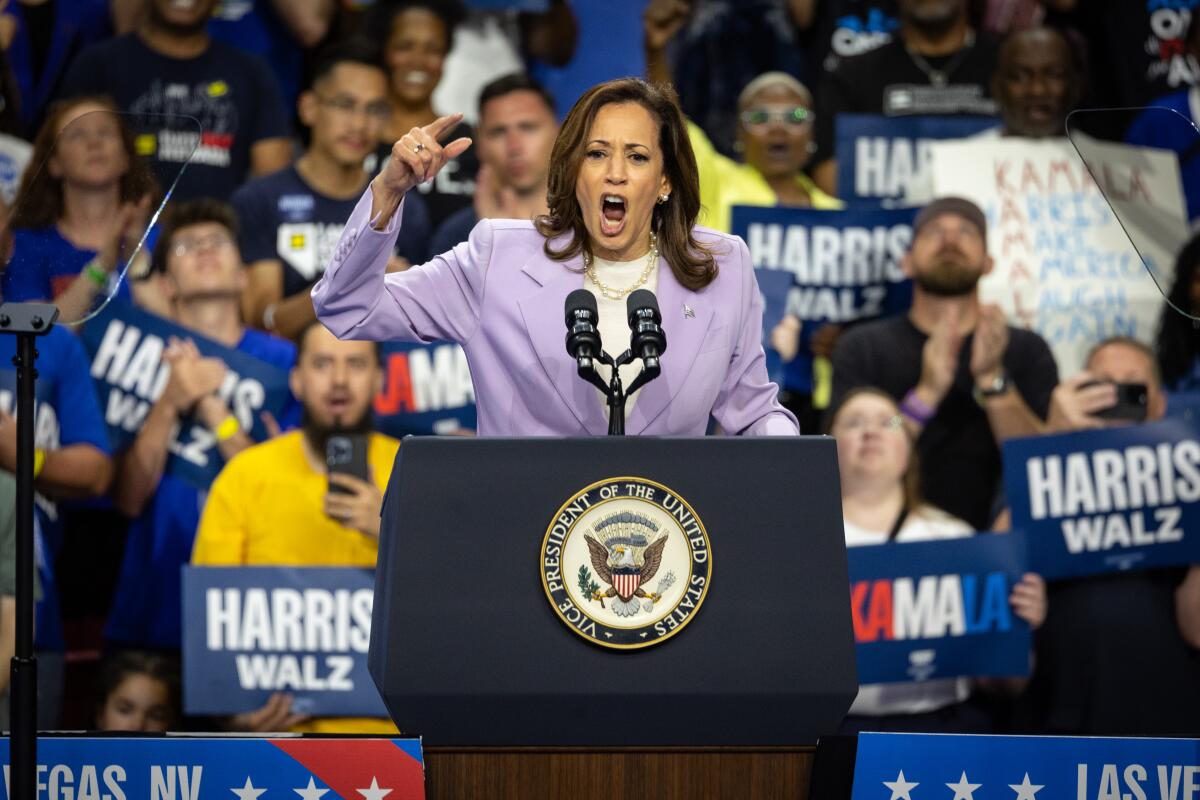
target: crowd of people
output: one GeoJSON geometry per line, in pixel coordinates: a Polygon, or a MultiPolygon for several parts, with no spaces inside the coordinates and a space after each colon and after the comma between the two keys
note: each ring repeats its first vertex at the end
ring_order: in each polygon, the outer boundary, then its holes
{"type": "MultiPolygon", "coordinates": [[[[373,401],[385,384],[378,344],[339,340],[320,323],[310,292],[332,261],[346,220],[405,132],[462,112],[441,141],[471,138],[472,146],[403,198],[403,223],[386,271],[409,271],[465,242],[481,220],[545,218],[551,206],[550,162],[561,121],[588,86],[627,75],[675,88],[697,172],[701,224],[729,234],[735,205],[842,210],[835,124],[842,114],[967,116],[994,120],[985,137],[1046,140],[1064,136],[1067,115],[1078,107],[1163,105],[1194,121],[1200,111],[1200,0],[1149,5],[1063,0],[657,0],[613,4],[590,0],[549,0],[508,10],[451,0],[265,0],[218,4],[216,0],[13,0],[0,9],[0,196],[6,209],[0,300],[54,302],[64,324],[82,320],[109,298],[168,320],[184,332],[163,347],[155,395],[128,442],[115,448],[87,353],[73,324],[60,325],[40,341],[36,457],[40,724],[113,730],[390,731],[389,720],[304,717],[282,693],[258,709],[222,719],[188,717],[181,706],[179,652],[183,629],[180,569],[183,565],[375,566],[383,495],[400,441],[375,431],[373,401]],[[188,333],[288,373],[289,397],[279,413],[247,420],[228,390],[232,366],[202,350],[188,333]],[[225,466],[207,488],[167,468],[182,424],[206,428],[225,466]],[[368,479],[325,473],[329,437],[349,432],[367,439],[368,479]]],[[[814,366],[779,394],[806,434],[825,432],[837,439],[847,547],[1001,534],[1008,527],[1001,446],[1012,439],[1104,427],[1117,382],[1147,385],[1147,422],[1167,414],[1166,393],[1200,390],[1200,254],[1200,234],[1180,250],[1155,339],[1097,338],[1082,373],[1063,375],[1047,342],[980,298],[979,282],[992,268],[986,215],[974,202],[912,186],[908,196],[921,205],[901,267],[914,286],[911,307],[888,318],[809,329],[789,315],[767,336],[786,361],[804,350],[814,366]]],[[[1035,630],[1031,676],[1017,680],[951,679],[862,686],[845,729],[1200,736],[1200,565],[1054,582],[1028,573],[1012,588],[1011,609],[1035,630]]],[[[7,665],[13,632],[12,476],[16,459],[10,337],[0,336],[0,664],[7,665]]],[[[1142,124],[1129,141],[1177,150],[1187,199],[1200,197],[1194,147],[1142,124]]]]}

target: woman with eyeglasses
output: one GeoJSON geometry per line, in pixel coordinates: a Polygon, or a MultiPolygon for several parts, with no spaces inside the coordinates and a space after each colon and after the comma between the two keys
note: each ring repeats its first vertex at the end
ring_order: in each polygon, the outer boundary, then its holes
{"type": "Polygon", "coordinates": [[[731,231],[731,210],[733,205],[808,207],[819,209],[840,209],[842,203],[819,189],[803,171],[815,148],[811,93],[797,80],[784,72],[769,72],[754,78],[739,95],[739,119],[735,149],[741,154],[743,162],[737,162],[718,153],[702,130],[693,123],[689,123],[689,137],[696,155],[701,189],[701,202],[707,213],[701,217],[700,223],[722,231],[731,231]]]}
{"type": "Polygon", "coordinates": [[[150,171],[136,155],[134,139],[112,102],[104,98],[79,97],[51,107],[34,141],[32,157],[17,194],[8,227],[12,237],[12,254],[0,280],[0,296],[6,301],[53,301],[59,308],[62,322],[79,321],[99,299],[115,294],[126,299],[132,297],[152,310],[161,311],[164,304],[149,281],[135,283],[131,292],[129,281],[117,281],[122,266],[144,231],[152,195],[158,191],[150,171]]]}
{"type": "MultiPolygon", "coordinates": [[[[921,499],[915,450],[895,400],[880,389],[865,387],[848,392],[832,412],[829,433],[836,438],[841,481],[845,538],[848,547],[959,538],[975,534],[970,525],[921,499]]],[[[992,726],[986,714],[968,702],[973,682],[967,678],[946,678],[918,682],[862,685],[843,725],[844,733],[862,730],[893,730],[943,732],[984,732],[992,726]]],[[[1045,620],[1047,605],[1045,583],[1040,576],[1028,572],[1014,587],[1009,599],[1014,613],[1035,629],[1045,620]]],[[[975,685],[1010,692],[1023,686],[1024,679],[975,681],[975,685]]]]}

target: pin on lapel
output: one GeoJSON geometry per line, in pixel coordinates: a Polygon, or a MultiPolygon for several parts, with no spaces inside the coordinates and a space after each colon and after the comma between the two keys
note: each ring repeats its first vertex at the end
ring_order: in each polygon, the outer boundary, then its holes
{"type": "Polygon", "coordinates": [[[695,314],[694,310],[688,305],[684,304],[683,307],[683,314],[685,318],[694,318],[695,314]]]}

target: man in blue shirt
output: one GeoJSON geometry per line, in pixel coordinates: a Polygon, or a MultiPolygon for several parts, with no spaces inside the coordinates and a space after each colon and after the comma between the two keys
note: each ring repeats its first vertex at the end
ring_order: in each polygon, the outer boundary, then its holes
{"type": "MultiPolygon", "coordinates": [[[[191,340],[173,342],[164,357],[172,367],[164,389],[150,409],[134,441],[121,457],[112,494],[117,509],[133,518],[106,635],[116,643],[141,647],[178,648],[180,641],[180,567],[189,560],[205,493],[164,470],[179,421],[192,415],[212,431],[225,461],[253,443],[218,393],[226,374],[226,365],[218,358],[201,356],[191,340]]],[[[292,343],[242,325],[239,304],[246,277],[236,243],[237,222],[229,206],[213,201],[198,200],[176,206],[163,226],[154,254],[154,268],[161,273],[162,290],[173,306],[175,322],[221,344],[236,349],[285,371],[291,368],[296,354],[292,343]]]]}
{"type": "MultiPolygon", "coordinates": [[[[249,284],[243,307],[246,321],[292,339],[316,319],[308,290],[323,273],[344,226],[371,176],[363,166],[391,113],[387,100],[388,82],[376,50],[365,42],[349,41],[332,46],[319,56],[311,87],[301,95],[298,106],[300,117],[310,134],[310,145],[295,164],[271,175],[249,182],[235,193],[232,201],[242,224],[241,250],[248,267],[249,284]]],[[[425,261],[429,225],[425,207],[417,192],[407,198],[397,254],[409,264],[425,261]]],[[[396,269],[407,265],[397,261],[396,269]]]]}

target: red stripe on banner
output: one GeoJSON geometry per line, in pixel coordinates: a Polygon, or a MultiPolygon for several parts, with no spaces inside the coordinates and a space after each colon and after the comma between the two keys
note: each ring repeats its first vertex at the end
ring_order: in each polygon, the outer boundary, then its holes
{"type": "Polygon", "coordinates": [[[363,800],[368,797],[377,800],[424,800],[425,796],[423,765],[387,739],[283,739],[269,741],[309,770],[343,800],[363,800]]]}

